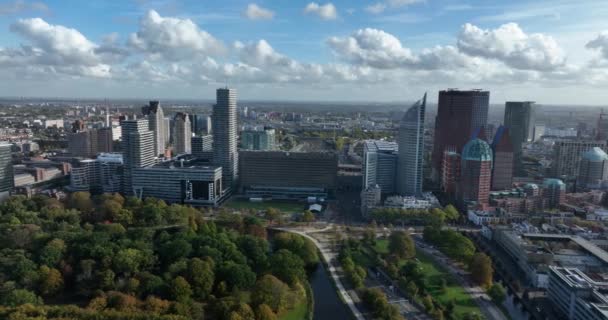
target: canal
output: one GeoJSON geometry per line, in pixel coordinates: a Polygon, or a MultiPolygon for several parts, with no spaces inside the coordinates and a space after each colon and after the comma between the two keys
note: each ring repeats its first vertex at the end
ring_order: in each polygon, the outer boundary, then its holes
{"type": "Polygon", "coordinates": [[[323,263],[319,263],[317,269],[311,273],[309,280],[314,296],[314,301],[313,320],[322,320],[353,319],[349,309],[342,301],[338,295],[338,293],[334,286],[330,275],[326,269],[323,263]]]}

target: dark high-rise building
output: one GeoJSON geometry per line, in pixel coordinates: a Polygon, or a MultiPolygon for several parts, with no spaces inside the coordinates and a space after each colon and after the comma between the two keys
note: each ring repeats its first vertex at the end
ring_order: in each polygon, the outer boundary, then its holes
{"type": "Polygon", "coordinates": [[[131,120],[125,120],[121,121],[122,139],[123,161],[124,167],[123,171],[124,175],[123,180],[123,192],[128,195],[133,195],[132,173],[134,169],[144,167],[150,166],[155,164],[155,133],[149,129],[148,119],[133,119],[131,120]]]}
{"type": "Polygon", "coordinates": [[[461,154],[461,170],[459,187],[460,199],[465,203],[473,202],[479,205],[484,205],[489,203],[489,195],[491,184],[492,162],[492,151],[489,145],[483,140],[476,138],[470,141],[465,145],[461,154]]]}
{"type": "Polygon", "coordinates": [[[442,167],[441,190],[448,195],[452,197],[456,195],[458,189],[458,185],[460,178],[461,163],[460,154],[454,151],[444,150],[442,167]]]}
{"type": "Polygon", "coordinates": [[[434,181],[439,182],[441,178],[442,158],[445,150],[461,150],[474,134],[487,125],[489,101],[490,94],[489,91],[476,90],[464,91],[450,89],[439,92],[438,109],[435,122],[434,141],[432,157],[432,177],[434,181]]]}
{"type": "Polygon", "coordinates": [[[2,143],[0,146],[0,201],[1,201],[9,197],[11,191],[14,186],[14,174],[12,162],[12,158],[11,151],[12,145],[7,143],[2,143]]]}
{"type": "Polygon", "coordinates": [[[415,103],[405,114],[400,123],[398,140],[399,148],[397,183],[398,192],[402,195],[409,196],[418,196],[422,194],[423,169],[424,157],[424,130],[426,103],[426,93],[422,99],[415,103]]]}
{"type": "Polygon", "coordinates": [[[513,178],[513,158],[514,154],[508,128],[502,126],[497,129],[492,145],[493,156],[492,179],[492,190],[503,190],[512,188],[513,178]]]}
{"type": "Polygon", "coordinates": [[[162,109],[159,101],[150,101],[148,106],[142,107],[142,113],[147,117],[149,126],[149,130],[154,133],[154,150],[155,156],[157,156],[164,153],[166,145],[165,139],[166,133],[163,109],[162,109]]]}
{"type": "Polygon", "coordinates": [[[237,94],[235,89],[221,88],[217,90],[217,99],[216,103],[213,107],[212,125],[213,139],[213,160],[216,166],[222,166],[223,182],[223,186],[226,188],[234,186],[238,179],[239,157],[237,149],[237,94]]]}
{"type": "Polygon", "coordinates": [[[510,136],[512,141],[514,153],[514,167],[518,174],[521,174],[523,170],[522,159],[522,149],[523,143],[534,141],[534,125],[535,117],[534,102],[525,101],[523,102],[506,102],[505,107],[504,126],[508,128],[510,136]]]}

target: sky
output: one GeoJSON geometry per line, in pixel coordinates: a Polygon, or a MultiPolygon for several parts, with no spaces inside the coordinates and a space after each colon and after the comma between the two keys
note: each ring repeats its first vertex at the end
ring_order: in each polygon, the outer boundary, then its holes
{"type": "Polygon", "coordinates": [[[294,0],[234,1],[198,0],[0,0],[0,96],[87,98],[214,99],[214,89],[227,85],[236,88],[241,99],[256,100],[337,101],[413,101],[428,92],[430,101],[437,101],[437,91],[448,88],[483,88],[491,91],[491,103],[529,99],[542,104],[608,105],[608,0],[520,0],[500,1],[478,0],[342,0],[314,2],[294,0]]]}

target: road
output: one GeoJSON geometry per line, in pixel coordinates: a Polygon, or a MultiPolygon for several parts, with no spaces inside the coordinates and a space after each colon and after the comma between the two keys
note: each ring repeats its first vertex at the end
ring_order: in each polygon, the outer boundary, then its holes
{"type": "Polygon", "coordinates": [[[491,300],[483,288],[473,285],[463,274],[464,272],[459,268],[453,264],[453,262],[442,253],[423,242],[419,237],[415,237],[416,249],[422,251],[440,263],[459,283],[467,294],[469,294],[474,301],[479,307],[487,319],[500,320],[509,320],[496,305],[491,300]]]}

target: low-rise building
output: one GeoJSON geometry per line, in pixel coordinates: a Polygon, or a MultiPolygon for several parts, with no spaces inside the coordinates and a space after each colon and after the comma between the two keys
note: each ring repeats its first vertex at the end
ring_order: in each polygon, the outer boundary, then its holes
{"type": "Polygon", "coordinates": [[[553,304],[556,309],[565,319],[574,320],[603,320],[608,319],[608,275],[595,273],[590,274],[583,272],[576,268],[567,268],[551,266],[547,294],[548,298],[553,304]]]}

